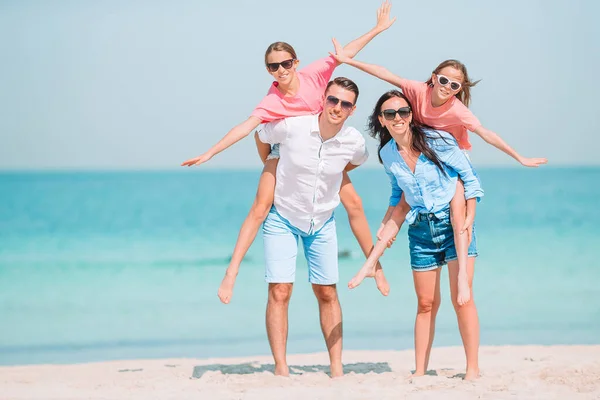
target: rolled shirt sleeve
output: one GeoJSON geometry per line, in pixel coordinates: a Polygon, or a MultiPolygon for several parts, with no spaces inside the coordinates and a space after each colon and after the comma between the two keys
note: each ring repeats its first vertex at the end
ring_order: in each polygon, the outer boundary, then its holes
{"type": "Polygon", "coordinates": [[[477,198],[478,202],[484,193],[479,180],[470,162],[462,150],[459,149],[457,141],[449,134],[443,131],[436,131],[441,137],[435,141],[435,150],[440,160],[459,175],[464,184],[465,194],[465,199],[477,198]]]}
{"type": "Polygon", "coordinates": [[[287,136],[288,128],[287,123],[288,122],[284,119],[264,124],[263,129],[258,132],[258,137],[261,142],[273,145],[284,142],[287,136]]]}
{"type": "Polygon", "coordinates": [[[369,155],[364,138],[359,133],[360,137],[356,149],[352,158],[350,161],[351,164],[358,166],[364,163],[368,159],[369,155]]]}
{"type": "Polygon", "coordinates": [[[400,201],[402,195],[402,191],[397,182],[396,178],[392,172],[388,168],[384,163],[384,168],[387,175],[390,181],[391,187],[391,195],[389,201],[389,206],[395,207],[400,201]]]}

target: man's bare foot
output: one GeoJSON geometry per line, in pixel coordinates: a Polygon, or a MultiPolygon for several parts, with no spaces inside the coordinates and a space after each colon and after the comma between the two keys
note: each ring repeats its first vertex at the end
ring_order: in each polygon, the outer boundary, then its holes
{"type": "Polygon", "coordinates": [[[412,373],[411,377],[420,377],[425,376],[425,372],[423,371],[414,371],[416,372],[412,373]]]}
{"type": "Polygon", "coordinates": [[[278,365],[276,364],[275,366],[274,375],[278,376],[289,377],[289,369],[287,365],[278,365]]]}
{"type": "Polygon", "coordinates": [[[330,370],[331,378],[336,378],[341,377],[344,375],[343,371],[343,367],[341,363],[340,363],[336,365],[330,365],[330,370]]]}
{"type": "Polygon", "coordinates": [[[464,380],[468,380],[470,381],[478,379],[480,376],[479,369],[477,368],[478,369],[473,369],[467,370],[465,375],[464,380]]]}
{"type": "Polygon", "coordinates": [[[218,290],[218,296],[222,303],[227,304],[229,303],[233,294],[233,290],[235,282],[236,277],[226,273],[218,290]]]}
{"type": "Polygon", "coordinates": [[[464,274],[458,274],[458,286],[457,303],[462,306],[470,301],[470,288],[468,282],[468,277],[466,273],[464,274]]]}
{"type": "Polygon", "coordinates": [[[377,268],[376,267],[374,279],[375,278],[376,285],[381,294],[385,296],[388,296],[390,291],[390,286],[384,274],[384,273],[383,269],[379,266],[379,268],[377,268]]]}

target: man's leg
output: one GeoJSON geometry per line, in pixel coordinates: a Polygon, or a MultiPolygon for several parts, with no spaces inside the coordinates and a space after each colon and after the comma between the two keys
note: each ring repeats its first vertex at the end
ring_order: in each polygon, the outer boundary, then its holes
{"type": "Polygon", "coordinates": [[[318,300],[321,326],[330,358],[331,377],[343,376],[342,359],[342,313],[337,294],[336,285],[339,279],[338,266],[338,252],[336,228],[335,221],[332,217],[321,229],[312,235],[302,238],[309,271],[309,281],[313,286],[313,290],[318,300]]]}
{"type": "Polygon", "coordinates": [[[331,377],[338,377],[343,375],[342,356],[342,338],[343,334],[342,323],[342,313],[337,294],[336,285],[323,285],[313,284],[313,290],[317,298],[319,308],[321,329],[324,336],[330,360],[331,377]]]}
{"type": "Polygon", "coordinates": [[[275,374],[285,376],[290,375],[286,360],[286,348],[288,329],[288,308],[294,282],[297,251],[297,237],[292,231],[292,229],[273,208],[268,215],[263,225],[263,238],[266,266],[265,279],[269,284],[268,300],[266,312],[266,326],[269,342],[275,363],[275,374]]]}
{"type": "Polygon", "coordinates": [[[286,359],[286,348],[288,332],[288,308],[293,286],[293,283],[269,283],[267,310],[266,311],[266,325],[268,338],[275,364],[275,375],[288,376],[289,370],[286,359]]]}

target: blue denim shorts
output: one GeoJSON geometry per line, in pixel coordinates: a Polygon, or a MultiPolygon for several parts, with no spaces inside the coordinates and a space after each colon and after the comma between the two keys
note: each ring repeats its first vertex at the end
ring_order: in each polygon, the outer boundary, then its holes
{"type": "Polygon", "coordinates": [[[305,257],[308,265],[308,279],[311,284],[330,285],[337,283],[339,279],[338,264],[338,250],[336,226],[333,215],[319,230],[310,234],[302,231],[295,227],[286,219],[281,216],[273,205],[263,225],[263,238],[266,267],[265,274],[265,280],[269,283],[291,283],[295,281],[296,262],[298,249],[298,240],[302,239],[305,257]]]}
{"type": "Polygon", "coordinates": [[[269,155],[267,156],[267,160],[275,159],[279,159],[280,157],[280,148],[279,150],[280,144],[279,145],[278,143],[271,146],[271,151],[269,155]]]}
{"type": "MultiPolygon", "coordinates": [[[[418,214],[415,220],[409,227],[408,231],[411,266],[414,271],[427,271],[439,268],[448,262],[457,259],[457,255],[454,240],[454,234],[450,219],[450,213],[448,209],[443,216],[437,217],[433,213],[425,214],[418,214]]],[[[472,240],[468,249],[468,257],[478,257],[477,242],[475,230],[475,225],[473,225],[472,240]]]]}

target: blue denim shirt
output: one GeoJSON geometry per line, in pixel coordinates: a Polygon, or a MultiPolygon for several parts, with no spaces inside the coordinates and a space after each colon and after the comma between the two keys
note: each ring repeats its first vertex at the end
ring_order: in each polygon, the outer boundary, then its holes
{"type": "Polygon", "coordinates": [[[405,199],[411,207],[411,211],[406,215],[406,222],[412,224],[419,213],[432,213],[441,219],[447,215],[448,206],[456,191],[457,179],[459,175],[465,185],[465,199],[477,198],[479,200],[483,195],[483,191],[471,164],[464,153],[459,148],[455,139],[448,133],[443,131],[425,130],[428,137],[428,143],[438,156],[444,167],[446,175],[431,161],[422,154],[418,157],[414,174],[410,169],[400,154],[396,143],[393,138],[381,149],[380,154],[386,172],[390,179],[392,190],[389,205],[396,207],[404,191],[405,199]]]}

